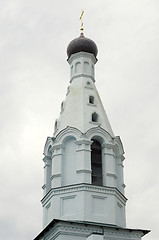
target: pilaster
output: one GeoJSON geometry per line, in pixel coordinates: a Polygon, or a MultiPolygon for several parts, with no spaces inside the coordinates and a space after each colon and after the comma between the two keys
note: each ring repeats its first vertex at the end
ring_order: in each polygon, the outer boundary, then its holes
{"type": "Polygon", "coordinates": [[[51,167],[52,161],[51,163],[51,158],[50,156],[46,156],[43,158],[44,164],[45,162],[44,169],[44,183],[43,187],[42,187],[44,191],[44,196],[51,188],[51,178],[50,180],[51,176],[51,167]]]}
{"type": "Polygon", "coordinates": [[[77,151],[76,149],[77,155],[76,169],[77,177],[77,183],[89,183],[90,185],[91,181],[91,147],[92,141],[86,140],[77,140],[79,141],[75,141],[75,142],[77,146],[77,151]]]}
{"type": "Polygon", "coordinates": [[[62,144],[56,144],[58,145],[54,145],[51,149],[52,153],[52,171],[51,182],[51,186],[52,188],[61,187],[61,171],[62,155],[62,144]]]}
{"type": "Polygon", "coordinates": [[[112,187],[116,187],[116,178],[117,180],[116,171],[116,162],[114,150],[114,145],[112,144],[108,144],[104,143],[102,146],[103,152],[103,185],[106,186],[112,187]]]}

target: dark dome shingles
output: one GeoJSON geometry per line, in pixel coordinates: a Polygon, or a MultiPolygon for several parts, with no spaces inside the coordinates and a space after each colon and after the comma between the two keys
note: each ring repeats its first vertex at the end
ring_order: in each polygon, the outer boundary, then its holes
{"type": "Polygon", "coordinates": [[[79,52],[86,52],[94,54],[95,58],[97,56],[98,50],[96,45],[95,42],[88,38],[84,37],[84,35],[82,34],[77,38],[76,38],[70,42],[67,48],[67,52],[68,58],[73,54],[79,52]]]}

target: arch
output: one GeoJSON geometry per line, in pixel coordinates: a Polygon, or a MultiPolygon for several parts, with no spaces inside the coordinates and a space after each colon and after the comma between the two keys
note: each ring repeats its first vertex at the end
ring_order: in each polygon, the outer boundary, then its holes
{"type": "Polygon", "coordinates": [[[119,136],[116,136],[114,140],[114,143],[116,147],[117,151],[116,150],[117,154],[118,156],[119,154],[122,155],[124,154],[124,150],[123,145],[119,136]]]}
{"type": "Polygon", "coordinates": [[[62,144],[65,140],[66,138],[71,136],[78,140],[79,140],[82,134],[77,128],[69,127],[69,126],[59,132],[54,140],[56,142],[54,143],[62,144]]]}
{"type": "Polygon", "coordinates": [[[81,62],[77,62],[75,65],[75,72],[76,74],[80,73],[81,69],[81,62]]]}
{"type": "Polygon", "coordinates": [[[98,140],[94,139],[92,139],[93,142],[91,146],[91,162],[92,178],[92,184],[95,185],[101,186],[103,185],[102,168],[102,149],[101,144],[98,140]]]}
{"type": "Polygon", "coordinates": [[[96,127],[89,129],[86,133],[86,137],[87,135],[88,139],[91,139],[96,138],[101,144],[106,143],[112,143],[114,139],[107,131],[99,126],[97,127],[96,127]]]}
{"type": "Polygon", "coordinates": [[[92,120],[91,118],[92,122],[98,122],[99,121],[99,117],[97,113],[95,111],[92,115],[92,120]]]}
{"type": "Polygon", "coordinates": [[[88,62],[84,62],[84,72],[88,74],[89,72],[89,63],[88,62]]]}
{"type": "Polygon", "coordinates": [[[46,156],[51,156],[51,149],[53,145],[53,142],[51,137],[48,137],[45,144],[44,149],[44,153],[42,153],[46,156]]]}

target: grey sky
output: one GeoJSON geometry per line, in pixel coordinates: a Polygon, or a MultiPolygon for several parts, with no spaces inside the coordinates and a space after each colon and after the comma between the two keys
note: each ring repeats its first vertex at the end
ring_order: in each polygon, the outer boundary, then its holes
{"type": "Polygon", "coordinates": [[[159,179],[158,175],[159,163],[158,155],[159,147],[159,93],[159,70],[158,66],[159,60],[159,0],[100,0],[96,1],[88,0],[77,1],[33,0],[1,0],[0,15],[0,108],[1,115],[0,122],[0,144],[1,148],[0,177],[1,194],[0,199],[0,234],[2,239],[9,240],[31,240],[42,230],[42,208],[40,202],[42,197],[43,169],[42,155],[45,142],[47,136],[52,136],[55,119],[60,115],[60,105],[66,94],[66,90],[69,83],[69,66],[67,62],[66,49],[69,42],[79,35],[80,23],[79,18],[82,7],[85,11],[84,18],[84,34],[95,41],[98,47],[98,61],[96,65],[96,85],[115,134],[120,136],[124,146],[126,159],[124,171],[126,188],[127,206],[127,227],[151,229],[151,233],[142,239],[147,240],[158,240],[159,209],[158,205],[159,193],[159,179]]]}

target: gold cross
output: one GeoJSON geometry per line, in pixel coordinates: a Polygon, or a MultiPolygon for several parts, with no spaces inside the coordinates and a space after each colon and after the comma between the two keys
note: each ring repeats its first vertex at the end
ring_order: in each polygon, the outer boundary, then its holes
{"type": "Polygon", "coordinates": [[[81,22],[81,29],[80,27],[81,33],[83,33],[83,29],[84,31],[83,26],[83,17],[82,19],[84,12],[84,10],[81,10],[81,14],[80,18],[81,22]]]}

